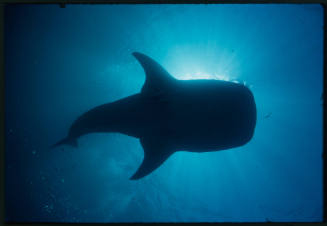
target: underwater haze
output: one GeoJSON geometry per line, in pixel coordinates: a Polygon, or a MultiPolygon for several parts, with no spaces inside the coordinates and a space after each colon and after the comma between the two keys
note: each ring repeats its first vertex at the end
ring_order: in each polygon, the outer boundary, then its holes
{"type": "Polygon", "coordinates": [[[272,221],[295,222],[322,222],[323,206],[322,172],[323,130],[322,122],[323,62],[323,7],[318,4],[259,4],[125,5],[68,5],[64,8],[51,5],[6,5],[5,10],[5,203],[7,222],[261,222],[272,221]],[[139,180],[129,180],[143,161],[143,149],[138,139],[118,133],[95,133],[83,136],[78,141],[78,147],[63,146],[55,149],[49,147],[66,136],[71,125],[77,117],[94,107],[120,99],[140,92],[145,80],[143,68],[131,54],[135,51],[143,53],[153,58],[177,79],[213,79],[233,81],[243,83],[253,92],[257,108],[257,122],[253,138],[243,146],[222,151],[201,153],[176,152],[154,172],[139,180]]]}

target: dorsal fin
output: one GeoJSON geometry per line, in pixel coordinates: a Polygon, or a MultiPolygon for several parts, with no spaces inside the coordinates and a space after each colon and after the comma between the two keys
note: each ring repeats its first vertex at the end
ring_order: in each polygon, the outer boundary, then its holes
{"type": "Polygon", "coordinates": [[[176,79],[169,74],[162,66],[155,61],[149,57],[141,53],[135,52],[133,54],[134,56],[139,62],[142,66],[145,72],[146,76],[146,80],[142,89],[142,93],[151,93],[159,91],[162,91],[169,88],[172,84],[172,82],[176,79]]]}
{"type": "Polygon", "coordinates": [[[174,152],[168,146],[168,145],[163,142],[160,138],[151,137],[149,138],[142,138],[140,139],[142,147],[143,147],[144,151],[144,158],[142,163],[138,169],[135,173],[130,179],[132,180],[136,180],[141,178],[151,173],[152,172],[165,162],[174,152]]]}

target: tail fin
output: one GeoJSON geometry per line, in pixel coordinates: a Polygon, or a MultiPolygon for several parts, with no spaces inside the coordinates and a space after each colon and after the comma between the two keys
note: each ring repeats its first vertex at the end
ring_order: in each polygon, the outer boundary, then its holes
{"type": "Polygon", "coordinates": [[[68,137],[66,138],[65,138],[61,140],[55,144],[51,146],[51,148],[55,148],[62,145],[69,145],[75,147],[77,147],[77,141],[78,140],[74,139],[68,137]]]}

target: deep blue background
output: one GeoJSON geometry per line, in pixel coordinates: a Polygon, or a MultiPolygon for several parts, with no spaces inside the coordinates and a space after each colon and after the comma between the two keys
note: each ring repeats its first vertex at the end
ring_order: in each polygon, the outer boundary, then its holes
{"type": "Polygon", "coordinates": [[[68,5],[63,9],[56,5],[12,5],[5,8],[6,162],[6,220],[11,221],[111,222],[167,221],[171,222],[218,221],[322,221],[322,136],[323,22],[323,8],[319,5],[294,4],[236,5],[68,5]],[[143,150],[138,140],[121,134],[92,134],[80,138],[78,149],[67,147],[51,150],[48,147],[66,135],[71,124],[78,116],[93,107],[122,98],[140,91],[145,79],[143,69],[131,55],[133,51],[143,52],[157,60],[175,77],[181,79],[211,78],[237,80],[246,83],[254,93],[258,112],[257,126],[253,139],[245,146],[220,152],[200,153],[179,152],[170,157],[162,166],[146,178],[136,181],[128,180],[143,160],[143,150]]]}

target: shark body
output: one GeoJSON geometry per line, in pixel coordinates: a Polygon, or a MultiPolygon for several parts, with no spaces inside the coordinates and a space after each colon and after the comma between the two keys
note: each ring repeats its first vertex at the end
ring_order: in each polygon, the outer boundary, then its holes
{"type": "Polygon", "coordinates": [[[146,80],[140,93],[126,97],[117,101],[96,107],[80,116],[71,126],[67,137],[54,145],[54,147],[65,144],[77,146],[77,139],[85,134],[97,132],[116,132],[139,138],[144,151],[144,158],[140,167],[130,179],[139,179],[149,174],[156,169],[176,151],[204,152],[224,150],[245,145],[253,136],[256,123],[256,107],[253,95],[249,88],[239,83],[217,80],[178,80],[173,77],[161,66],[151,58],[143,54],[135,52],[133,54],[143,67],[146,75],[146,80]]]}

